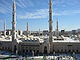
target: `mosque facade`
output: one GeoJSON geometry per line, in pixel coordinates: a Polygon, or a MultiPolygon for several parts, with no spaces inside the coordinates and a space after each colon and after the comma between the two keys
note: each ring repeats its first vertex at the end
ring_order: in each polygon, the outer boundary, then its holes
{"type": "MultiPolygon", "coordinates": [[[[62,53],[74,53],[72,52],[77,53],[79,53],[80,51],[80,41],[78,39],[74,39],[70,37],[65,37],[61,35],[62,36],[59,36],[58,27],[58,22],[57,20],[57,25],[56,34],[54,37],[52,33],[53,29],[52,31],[53,27],[52,29],[52,21],[53,23],[52,18],[52,0],[50,0],[49,3],[49,22],[48,20],[49,24],[49,36],[31,36],[27,34],[27,36],[21,36],[23,35],[19,36],[19,34],[17,37],[16,32],[16,3],[14,0],[13,5],[12,20],[13,18],[12,23],[12,35],[9,37],[10,36],[6,37],[7,38],[1,36],[0,39],[0,50],[10,51],[18,54],[32,54],[30,53],[34,52],[34,54],[47,54],[62,53]]],[[[3,28],[5,29],[6,27],[3,28]]],[[[5,25],[5,23],[3,24],[5,25]]],[[[26,24],[28,25],[28,23],[26,24]]],[[[28,26],[26,27],[28,28],[28,26]]],[[[28,33],[28,29],[27,30],[28,33]]],[[[5,36],[5,33],[4,34],[5,36]]]]}

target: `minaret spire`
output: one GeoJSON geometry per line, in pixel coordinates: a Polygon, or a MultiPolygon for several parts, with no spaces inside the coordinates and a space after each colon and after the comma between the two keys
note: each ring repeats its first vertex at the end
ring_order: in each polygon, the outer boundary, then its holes
{"type": "Polygon", "coordinates": [[[56,27],[56,37],[58,38],[59,37],[59,33],[58,22],[58,18],[56,24],[57,24],[56,27]]]}
{"type": "Polygon", "coordinates": [[[6,19],[4,19],[4,36],[6,36],[6,19]]]}
{"type": "Polygon", "coordinates": [[[39,38],[40,36],[40,28],[39,30],[39,38]]]}
{"type": "Polygon", "coordinates": [[[15,0],[13,0],[13,6],[12,19],[12,41],[16,40],[16,5],[15,0]]]}
{"type": "Polygon", "coordinates": [[[51,44],[52,40],[52,0],[49,0],[49,41],[51,44]]]}
{"type": "Polygon", "coordinates": [[[29,29],[28,28],[28,21],[27,24],[27,33],[29,29]]]}
{"type": "Polygon", "coordinates": [[[27,38],[29,33],[28,21],[27,23],[27,28],[26,33],[27,31],[27,38]]]}

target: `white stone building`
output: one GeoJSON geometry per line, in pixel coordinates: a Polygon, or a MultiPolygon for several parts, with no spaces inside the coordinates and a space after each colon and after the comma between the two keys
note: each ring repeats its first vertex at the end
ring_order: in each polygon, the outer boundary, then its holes
{"type": "MultiPolygon", "coordinates": [[[[52,1],[50,0],[49,9],[49,36],[30,36],[18,35],[16,38],[16,5],[14,0],[13,5],[13,13],[12,28],[12,35],[10,36],[5,36],[7,37],[1,36],[0,39],[0,50],[5,50],[20,54],[32,54],[33,51],[34,53],[35,54],[41,54],[39,53],[44,54],[42,53],[47,54],[62,53],[71,53],[75,52],[76,53],[80,53],[80,41],[78,40],[73,39],[73,38],[61,36],[58,35],[54,36],[52,34],[52,1]]],[[[57,30],[58,32],[58,28],[57,26],[57,30]]]]}

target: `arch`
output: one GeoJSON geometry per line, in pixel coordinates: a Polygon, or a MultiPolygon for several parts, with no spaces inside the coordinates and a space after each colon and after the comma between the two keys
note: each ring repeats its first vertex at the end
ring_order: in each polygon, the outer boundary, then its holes
{"type": "Polygon", "coordinates": [[[68,52],[71,52],[71,50],[68,50],[68,52]]]}
{"type": "Polygon", "coordinates": [[[67,51],[65,48],[65,53],[67,51]]]}
{"type": "Polygon", "coordinates": [[[16,53],[17,48],[15,44],[14,49],[14,53],[16,53]]]}
{"type": "Polygon", "coordinates": [[[25,51],[28,52],[28,50],[25,51]]]}
{"type": "Polygon", "coordinates": [[[36,53],[39,54],[39,50],[37,50],[36,53]]]}
{"type": "Polygon", "coordinates": [[[57,50],[57,52],[60,52],[60,50],[57,50]]]}
{"type": "Polygon", "coordinates": [[[78,50],[75,51],[78,53],[78,50]]]}
{"type": "Polygon", "coordinates": [[[47,54],[47,47],[45,45],[44,50],[44,54],[47,54]]]}
{"type": "Polygon", "coordinates": [[[61,52],[63,52],[63,49],[61,49],[61,52]]]}

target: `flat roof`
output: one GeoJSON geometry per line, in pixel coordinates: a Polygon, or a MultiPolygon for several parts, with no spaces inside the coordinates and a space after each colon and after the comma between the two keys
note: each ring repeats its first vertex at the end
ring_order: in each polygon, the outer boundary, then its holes
{"type": "MultiPolygon", "coordinates": [[[[63,39],[58,39],[55,37],[54,36],[52,41],[55,42],[80,42],[80,40],[70,39],[72,38],[66,37],[61,38],[63,39]]],[[[40,39],[40,38],[37,40],[30,40],[32,39],[28,40],[17,40],[18,44],[20,42],[32,42],[30,43],[34,42],[34,43],[38,42],[39,43],[48,42],[49,38],[47,36],[45,40],[44,36],[43,38],[40,39]]],[[[11,43],[12,39],[10,39],[0,38],[0,41],[7,41],[5,42],[10,41],[11,43]]]]}

